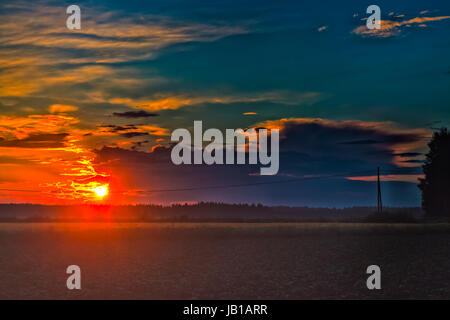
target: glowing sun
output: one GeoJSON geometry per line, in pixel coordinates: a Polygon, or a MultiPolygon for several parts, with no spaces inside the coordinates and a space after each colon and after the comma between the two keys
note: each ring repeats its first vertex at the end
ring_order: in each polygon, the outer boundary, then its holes
{"type": "Polygon", "coordinates": [[[93,189],[93,190],[97,197],[102,198],[108,194],[108,187],[104,186],[100,186],[93,189]]]}

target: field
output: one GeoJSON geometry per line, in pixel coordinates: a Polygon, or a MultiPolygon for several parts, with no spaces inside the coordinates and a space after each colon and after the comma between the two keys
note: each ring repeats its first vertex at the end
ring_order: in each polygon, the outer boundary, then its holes
{"type": "Polygon", "coordinates": [[[251,224],[247,223],[226,224],[222,223],[126,223],[122,224],[92,223],[1,223],[0,228],[0,299],[246,299],[383,299],[450,298],[450,226],[445,224],[438,225],[404,224],[296,223],[251,224]],[[369,291],[366,287],[366,267],[372,264],[380,265],[382,272],[382,290],[369,291]],[[82,272],[82,289],[69,291],[66,287],[66,267],[73,264],[80,265],[82,272]]]}

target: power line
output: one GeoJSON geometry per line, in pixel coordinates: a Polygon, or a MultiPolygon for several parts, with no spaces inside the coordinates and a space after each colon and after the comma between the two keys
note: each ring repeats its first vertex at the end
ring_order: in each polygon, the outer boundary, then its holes
{"type": "Polygon", "coordinates": [[[381,183],[380,185],[380,169],[378,166],[377,171],[377,187],[378,197],[377,202],[378,214],[381,214],[383,209],[382,204],[381,183]]]}
{"type": "Polygon", "coordinates": [[[302,177],[291,179],[272,181],[261,182],[247,183],[238,184],[220,185],[198,186],[194,186],[181,188],[158,189],[141,191],[144,193],[148,193],[169,192],[186,191],[190,191],[204,189],[217,189],[228,188],[247,187],[263,185],[267,185],[285,183],[289,183],[307,180],[312,180],[328,178],[347,176],[355,174],[362,174],[366,173],[373,172],[373,169],[364,171],[345,173],[326,175],[310,177],[302,177]]]}
{"type": "MultiPolygon", "coordinates": [[[[198,186],[192,186],[180,188],[155,189],[151,190],[144,190],[140,193],[150,193],[167,192],[190,191],[205,189],[223,189],[230,188],[249,187],[262,185],[266,185],[286,183],[290,183],[308,180],[316,180],[321,179],[341,177],[345,177],[355,175],[361,175],[371,173],[376,174],[375,170],[367,170],[363,171],[356,171],[352,172],[335,174],[325,175],[310,177],[302,177],[291,179],[272,181],[261,182],[247,183],[238,184],[220,185],[198,186]]],[[[385,171],[384,174],[391,174],[400,173],[399,171],[385,171]]],[[[416,174],[414,173],[407,173],[410,174],[416,174]]]]}
{"type": "MultiPolygon", "coordinates": [[[[373,170],[366,170],[362,171],[356,171],[344,173],[332,174],[316,176],[310,176],[312,177],[305,176],[297,178],[281,180],[260,182],[245,183],[237,184],[219,185],[197,186],[190,186],[179,188],[156,189],[144,190],[138,191],[141,193],[150,193],[173,192],[193,191],[197,190],[210,189],[223,189],[234,188],[251,187],[256,186],[277,184],[288,183],[292,183],[302,181],[306,181],[322,179],[342,177],[361,175],[372,173],[376,176],[376,172],[373,170]]],[[[0,191],[15,192],[26,192],[41,193],[42,191],[37,190],[15,189],[0,189],[0,191]]],[[[399,170],[387,170],[382,172],[384,174],[396,174],[400,173],[407,174],[417,174],[419,173],[407,172],[399,170]]],[[[110,192],[113,193],[125,193],[123,192],[110,192]]]]}

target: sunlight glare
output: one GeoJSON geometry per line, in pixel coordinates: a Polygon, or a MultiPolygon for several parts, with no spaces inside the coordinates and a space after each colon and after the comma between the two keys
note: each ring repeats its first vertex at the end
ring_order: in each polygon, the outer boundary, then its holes
{"type": "Polygon", "coordinates": [[[93,189],[93,190],[95,193],[97,197],[102,198],[108,194],[108,188],[105,186],[100,186],[93,189]]]}

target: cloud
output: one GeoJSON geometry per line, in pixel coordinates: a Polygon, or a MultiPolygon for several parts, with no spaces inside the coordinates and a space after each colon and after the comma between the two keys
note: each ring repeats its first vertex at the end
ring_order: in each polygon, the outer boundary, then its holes
{"type": "MultiPolygon", "coordinates": [[[[384,182],[403,182],[418,183],[418,179],[423,177],[423,175],[419,174],[410,175],[406,174],[401,174],[403,175],[380,175],[380,179],[384,182]]],[[[373,175],[375,176],[348,177],[347,180],[358,181],[375,182],[378,180],[378,176],[373,175]]]]}
{"type": "Polygon", "coordinates": [[[150,134],[146,132],[141,132],[129,131],[131,132],[126,132],[121,134],[122,137],[131,138],[141,136],[149,136],[150,134]]]}
{"type": "Polygon", "coordinates": [[[33,134],[23,139],[6,140],[0,141],[0,147],[26,148],[61,148],[65,147],[65,140],[69,134],[66,133],[62,133],[58,134],[33,134]]]}
{"type": "MultiPolygon", "coordinates": [[[[64,68],[57,69],[50,67],[51,61],[48,66],[44,66],[27,65],[8,68],[0,74],[0,97],[22,97],[41,92],[50,91],[47,94],[54,98],[60,100],[59,96],[54,94],[55,88],[90,83],[107,77],[111,77],[110,83],[121,84],[129,83],[130,79],[112,79],[115,72],[111,67],[101,66],[72,66],[70,69],[64,68]]],[[[79,92],[72,87],[73,93],[69,90],[65,91],[65,99],[75,95],[79,99],[87,94],[79,92]]],[[[0,55],[5,52],[0,46],[0,55]]]]}
{"type": "Polygon", "coordinates": [[[441,21],[442,20],[450,19],[450,16],[440,16],[436,17],[418,17],[407,20],[402,21],[390,20],[381,20],[381,29],[368,29],[366,25],[355,28],[352,33],[363,36],[370,36],[374,37],[385,38],[397,35],[402,31],[402,27],[406,26],[410,26],[416,24],[423,27],[423,24],[427,22],[441,21]]]}
{"type": "Polygon", "coordinates": [[[54,104],[49,107],[49,112],[53,114],[58,113],[62,113],[73,112],[78,110],[78,107],[69,105],[66,105],[54,104]]]}
{"type": "Polygon", "coordinates": [[[109,165],[113,176],[117,174],[119,181],[127,181],[122,188],[131,192],[123,192],[126,201],[166,203],[188,200],[192,201],[213,200],[217,201],[278,203],[313,204],[316,198],[321,205],[331,203],[371,203],[374,179],[377,167],[381,167],[384,172],[393,171],[397,172],[383,174],[383,180],[387,183],[406,183],[401,190],[416,195],[418,189],[411,183],[417,183],[421,164],[407,160],[419,153],[410,151],[424,146],[426,141],[422,138],[430,132],[420,129],[409,129],[399,128],[396,124],[388,122],[341,121],[325,119],[294,118],[268,121],[257,123],[252,127],[280,128],[280,171],[278,177],[266,177],[253,174],[259,171],[259,165],[234,165],[212,166],[200,165],[192,166],[186,165],[176,166],[170,161],[171,147],[155,146],[148,152],[133,150],[134,146],[138,147],[146,141],[127,145],[128,150],[118,147],[106,147],[95,151],[97,155],[96,163],[109,165]],[[253,187],[250,192],[244,192],[239,188],[221,189],[207,188],[208,186],[232,184],[249,184],[283,179],[320,177],[340,173],[341,177],[305,180],[297,184],[277,184],[276,189],[272,185],[253,187]],[[180,192],[149,192],[149,190],[185,189],[180,192]],[[188,191],[191,186],[206,187],[202,190],[188,191]],[[351,200],[345,198],[342,193],[352,194],[351,200]],[[361,171],[367,171],[367,175],[361,175],[361,171]]]}
{"type": "Polygon", "coordinates": [[[178,109],[182,107],[207,103],[226,104],[242,102],[240,103],[246,103],[269,102],[291,106],[298,105],[312,105],[322,99],[322,94],[318,92],[298,92],[286,90],[276,90],[272,91],[251,93],[242,93],[238,94],[234,93],[223,94],[169,94],[157,93],[154,97],[146,99],[116,98],[109,99],[108,102],[112,104],[121,104],[136,108],[152,111],[156,111],[172,109],[178,109]]]}
{"type": "MultiPolygon", "coordinates": [[[[281,129],[280,154],[280,171],[278,177],[266,177],[253,174],[259,170],[259,166],[252,165],[194,166],[185,165],[177,166],[173,165],[170,158],[171,147],[155,146],[151,152],[146,152],[107,147],[96,151],[96,163],[108,163],[113,176],[118,176],[120,181],[126,181],[121,192],[124,201],[166,203],[188,201],[216,201],[257,203],[310,205],[373,204],[373,186],[377,166],[382,167],[384,171],[395,170],[396,174],[383,174],[384,192],[395,186],[402,192],[406,192],[412,197],[416,197],[418,193],[416,185],[419,167],[398,167],[393,150],[401,146],[422,143],[422,131],[418,129],[410,130],[397,128],[393,123],[374,123],[358,121],[340,121],[320,119],[281,119],[274,121],[268,121],[254,125],[281,129]],[[270,184],[246,188],[236,188],[214,189],[207,186],[250,184],[276,180],[326,176],[320,179],[304,180],[298,183],[281,183],[274,186],[270,184]],[[341,144],[347,141],[363,141],[365,140],[379,141],[375,144],[341,144]],[[327,175],[354,171],[354,174],[326,179],[327,175]],[[182,189],[175,192],[159,192],[151,190],[173,190],[182,189]],[[355,174],[360,171],[368,171],[367,175],[355,174]],[[191,187],[204,187],[191,191],[191,187]]],[[[394,197],[394,203],[398,203],[398,199],[394,197]]]]}
{"type": "Polygon", "coordinates": [[[280,150],[300,153],[312,158],[320,159],[327,158],[339,163],[353,161],[376,165],[382,163],[388,166],[403,167],[413,166],[415,164],[405,162],[404,156],[400,156],[425,147],[425,139],[430,133],[424,129],[403,129],[390,122],[367,122],[356,120],[345,120],[341,121],[315,118],[290,118],[260,122],[254,126],[272,129],[280,129],[280,150]]]}
{"type": "MultiPolygon", "coordinates": [[[[48,52],[47,48],[76,50],[81,49],[89,51],[90,55],[72,58],[72,63],[85,63],[89,62],[104,63],[111,63],[147,59],[157,54],[158,50],[173,44],[194,41],[213,41],[234,34],[248,33],[247,29],[241,25],[229,25],[224,23],[208,24],[177,20],[162,15],[136,14],[132,15],[119,11],[108,10],[105,14],[105,9],[100,7],[82,10],[83,21],[81,30],[68,31],[64,22],[67,17],[64,9],[60,6],[43,5],[38,2],[34,3],[27,3],[26,7],[10,5],[3,5],[5,14],[2,15],[1,38],[3,44],[10,46],[36,46],[48,52]],[[17,21],[22,21],[18,25],[17,21]]],[[[37,50],[38,57],[42,57],[37,50]]]]}
{"type": "MultiPolygon", "coordinates": [[[[324,58],[314,50],[319,46],[299,47],[288,40],[299,36],[312,37],[310,20],[294,18],[302,25],[284,24],[279,26],[308,32],[287,32],[265,25],[263,32],[243,36],[250,31],[242,19],[249,14],[242,12],[232,20],[225,19],[215,5],[207,9],[209,17],[173,12],[171,8],[163,10],[168,14],[174,14],[174,18],[158,15],[154,6],[142,8],[139,12],[125,11],[102,12],[102,8],[82,7],[82,31],[68,31],[65,27],[66,14],[63,6],[40,5],[45,1],[23,2],[19,0],[0,3],[0,89],[1,109],[12,117],[0,117],[0,156],[25,160],[27,164],[5,158],[11,166],[1,168],[2,176],[26,178],[32,171],[34,188],[44,181],[52,184],[49,189],[60,197],[69,197],[72,191],[71,182],[76,182],[76,194],[85,200],[80,184],[97,178],[99,172],[104,172],[92,162],[94,149],[119,148],[122,156],[133,150],[146,156],[156,157],[157,152],[162,152],[156,143],[168,144],[171,126],[190,127],[193,118],[199,116],[220,126],[247,126],[262,119],[276,119],[284,115],[337,114],[341,109],[335,109],[330,114],[329,100],[322,105],[316,104],[327,96],[342,97],[345,81],[327,93],[320,92],[324,80],[316,76],[321,68],[338,77],[346,77],[347,69],[332,61],[323,65],[324,58]],[[268,38],[273,45],[270,53],[265,51],[268,38]],[[219,65],[218,72],[211,72],[210,65],[219,65]],[[132,124],[142,122],[156,121],[148,125],[132,124]],[[162,117],[153,118],[160,109],[162,117]],[[244,44],[251,47],[241,51],[244,44]],[[153,14],[144,12],[151,9],[153,14]]],[[[322,119],[316,130],[308,123],[283,123],[281,174],[299,176],[313,173],[349,171],[379,165],[394,166],[414,165],[410,158],[398,155],[416,152],[422,144],[408,136],[408,130],[393,129],[384,123],[371,132],[366,128],[371,124],[363,123],[345,128],[341,122],[329,123],[322,119]],[[300,137],[295,133],[304,129],[300,137]]],[[[203,168],[199,178],[190,166],[177,172],[166,158],[161,167],[151,168],[143,163],[138,168],[129,167],[137,187],[144,178],[154,185],[175,184],[181,173],[186,174],[183,181],[188,185],[194,181],[245,181],[254,170],[249,167],[203,168]]],[[[245,194],[234,193],[227,199],[245,199],[245,194]]],[[[274,197],[269,188],[259,199],[274,197]]],[[[212,192],[207,195],[219,198],[223,195],[212,192]]]]}
{"type": "Polygon", "coordinates": [[[142,110],[138,110],[140,111],[136,111],[118,112],[114,112],[113,115],[118,117],[131,118],[137,118],[156,117],[160,115],[156,113],[150,113],[146,111],[142,110]]]}
{"type": "Polygon", "coordinates": [[[407,152],[403,153],[396,154],[396,155],[402,157],[415,157],[423,155],[421,154],[423,153],[415,152],[407,152]]]}
{"type": "Polygon", "coordinates": [[[0,74],[0,97],[17,98],[39,95],[47,99],[48,104],[71,104],[103,103],[111,98],[106,92],[118,91],[123,88],[147,87],[166,79],[143,76],[139,71],[131,67],[116,68],[116,64],[156,59],[165,48],[177,44],[195,42],[212,42],[231,35],[247,33],[247,27],[241,23],[229,24],[225,22],[204,23],[172,18],[167,16],[107,10],[101,7],[82,6],[82,29],[69,31],[65,24],[67,17],[64,7],[45,1],[24,2],[20,1],[8,1],[0,3],[0,63],[2,70],[0,74]],[[61,95],[65,102],[61,103],[61,95]]]}
{"type": "Polygon", "coordinates": [[[366,145],[380,143],[379,141],[367,139],[365,140],[359,140],[355,141],[341,142],[341,144],[358,145],[366,145]]]}
{"type": "Polygon", "coordinates": [[[405,163],[421,164],[425,162],[425,160],[413,159],[408,160],[402,161],[405,163]]]}
{"type": "MultiPolygon", "coordinates": [[[[11,156],[0,156],[0,165],[7,164],[24,164],[31,165],[32,163],[33,162],[27,159],[24,159],[11,156]]],[[[3,139],[0,138],[0,143],[3,139]]]]}
{"type": "Polygon", "coordinates": [[[93,135],[102,135],[105,133],[119,133],[121,136],[129,138],[137,136],[143,136],[147,135],[152,136],[168,136],[169,134],[168,129],[153,125],[123,125],[125,126],[119,125],[102,125],[98,127],[104,130],[98,132],[94,132],[93,135]]]}
{"type": "Polygon", "coordinates": [[[134,130],[138,129],[138,127],[134,125],[127,125],[123,126],[117,125],[101,125],[100,128],[106,128],[108,132],[120,132],[125,131],[134,130]]]}
{"type": "Polygon", "coordinates": [[[89,188],[100,183],[83,183],[79,179],[86,179],[105,174],[95,168],[92,164],[93,154],[84,144],[83,140],[90,131],[76,127],[80,124],[77,118],[61,114],[51,114],[47,115],[31,115],[26,117],[0,116],[0,157],[10,157],[18,160],[1,164],[3,173],[2,178],[11,181],[15,179],[16,182],[4,186],[13,189],[26,189],[39,196],[36,200],[28,192],[15,194],[13,199],[27,201],[35,201],[47,203],[54,203],[61,199],[77,199],[77,201],[84,201],[93,197],[92,192],[89,188]]]}
{"type": "Polygon", "coordinates": [[[70,129],[80,121],[77,118],[65,115],[31,115],[26,117],[16,117],[0,116],[0,137],[1,137],[7,140],[12,139],[22,139],[31,135],[42,134],[48,134],[63,133],[70,129]]]}

